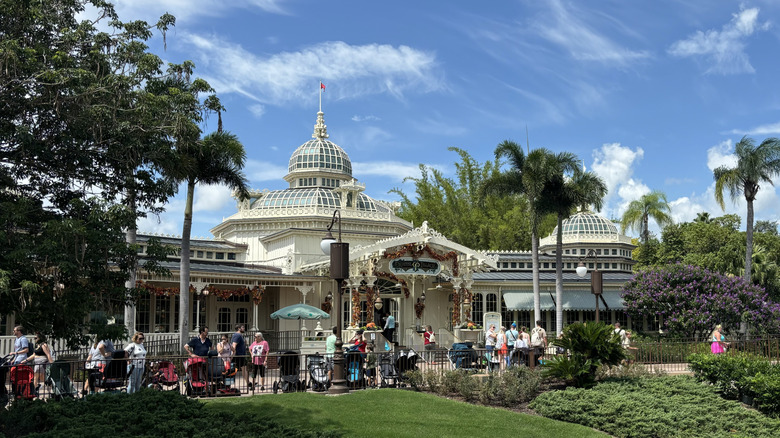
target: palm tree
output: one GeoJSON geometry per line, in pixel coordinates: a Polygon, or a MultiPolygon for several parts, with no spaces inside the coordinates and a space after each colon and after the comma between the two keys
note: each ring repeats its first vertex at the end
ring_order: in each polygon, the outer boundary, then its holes
{"type": "Polygon", "coordinates": [[[486,180],[482,188],[483,193],[491,192],[500,195],[525,195],[528,201],[531,224],[532,266],[532,277],[534,300],[534,320],[541,320],[539,272],[539,258],[538,249],[539,245],[538,228],[540,217],[536,202],[540,197],[546,181],[548,180],[552,169],[550,159],[553,155],[549,150],[542,148],[533,150],[526,156],[519,145],[506,139],[495,148],[495,155],[497,159],[506,158],[509,166],[507,170],[492,176],[486,180]]]}
{"type": "Polygon", "coordinates": [[[745,273],[744,278],[749,282],[751,281],[753,230],[754,215],[753,204],[761,183],[773,184],[772,179],[780,174],[780,140],[776,138],[769,138],[765,140],[757,147],[752,139],[745,136],[735,145],[735,154],[737,158],[737,163],[736,167],[720,166],[713,171],[715,182],[715,198],[721,208],[725,210],[723,194],[724,189],[728,189],[732,201],[736,202],[740,194],[744,195],[747,205],[746,244],[745,273]]]}
{"type": "Polygon", "coordinates": [[[189,324],[190,246],[194,193],[196,184],[224,184],[239,194],[239,198],[244,199],[248,196],[248,182],[242,171],[246,157],[246,153],[243,146],[234,134],[219,131],[209,134],[193,146],[182,151],[182,160],[189,162],[191,170],[182,179],[187,182],[187,190],[182,233],[180,267],[180,309],[179,326],[180,340],[182,345],[188,341],[189,324]]]}
{"type": "Polygon", "coordinates": [[[639,200],[635,200],[631,202],[621,218],[621,232],[625,233],[626,229],[630,229],[639,231],[642,243],[646,244],[649,238],[649,219],[652,218],[662,228],[673,223],[671,216],[671,211],[665,194],[660,191],[652,191],[651,193],[641,196],[639,200]]]}
{"type": "Polygon", "coordinates": [[[607,187],[603,180],[592,172],[584,172],[578,169],[577,164],[580,160],[573,154],[565,152],[554,155],[552,163],[555,170],[555,175],[547,184],[541,197],[538,201],[539,208],[543,211],[555,213],[557,217],[556,252],[556,332],[561,333],[563,329],[563,263],[562,259],[563,247],[562,223],[576,207],[586,210],[592,203],[597,211],[601,209],[604,197],[607,192],[607,187]]]}
{"type": "Polygon", "coordinates": [[[707,224],[712,223],[713,219],[710,216],[708,212],[698,212],[696,218],[692,221],[694,222],[698,222],[707,224]]]}

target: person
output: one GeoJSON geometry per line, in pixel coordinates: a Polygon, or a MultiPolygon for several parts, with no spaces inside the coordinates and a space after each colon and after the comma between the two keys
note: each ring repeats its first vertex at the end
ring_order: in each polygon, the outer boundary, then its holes
{"type": "Polygon", "coordinates": [[[506,333],[507,362],[507,365],[509,365],[515,345],[519,337],[519,333],[517,329],[517,325],[514,321],[510,326],[510,329],[506,333]]]}
{"type": "Polygon", "coordinates": [[[221,338],[221,342],[217,343],[217,349],[219,357],[222,358],[224,364],[226,369],[230,368],[231,359],[233,352],[232,348],[232,344],[230,343],[227,335],[223,334],[221,338]]]}
{"type": "Polygon", "coordinates": [[[627,330],[625,333],[626,336],[624,341],[622,343],[623,348],[626,350],[626,364],[630,364],[634,362],[637,349],[637,347],[632,347],[631,342],[632,332],[627,330]]]}
{"type": "Polygon", "coordinates": [[[22,363],[29,362],[34,363],[34,383],[36,390],[36,394],[39,390],[41,385],[45,380],[46,369],[49,364],[54,362],[49,345],[47,344],[45,336],[38,332],[37,331],[34,338],[35,346],[32,355],[29,355],[22,363]]]}
{"type": "Polygon", "coordinates": [[[540,358],[544,353],[547,347],[547,337],[546,332],[542,326],[542,321],[537,319],[536,323],[536,327],[531,331],[531,343],[530,347],[533,348],[535,357],[535,364],[538,365],[540,358]]]}
{"type": "Polygon", "coordinates": [[[128,360],[128,380],[127,393],[130,394],[137,392],[140,388],[145,365],[145,359],[147,352],[143,344],[145,337],[142,332],[136,332],[132,338],[132,342],[126,346],[124,350],[127,352],[128,360]]]}
{"type": "Polygon", "coordinates": [[[621,328],[621,324],[619,322],[615,322],[614,327],[614,333],[620,337],[620,342],[622,346],[625,343],[626,339],[626,332],[625,330],[621,328]]]}
{"type": "Polygon", "coordinates": [[[256,379],[258,374],[260,375],[260,390],[263,391],[264,387],[265,375],[267,358],[269,351],[269,344],[265,341],[261,331],[254,334],[254,341],[250,346],[250,351],[252,358],[252,366],[253,372],[252,377],[253,383],[249,386],[251,390],[257,387],[256,379]]]}
{"type": "Polygon", "coordinates": [[[368,380],[368,386],[373,388],[376,384],[376,375],[377,361],[376,356],[374,353],[374,347],[373,343],[369,343],[366,348],[367,350],[367,357],[366,368],[365,373],[368,380]]]}
{"type": "Polygon", "coordinates": [[[245,383],[248,381],[248,370],[246,366],[246,358],[247,354],[246,347],[246,343],[244,338],[245,328],[244,324],[238,324],[235,326],[236,330],[231,339],[234,357],[233,359],[236,370],[241,372],[245,383]]]}
{"type": "Polygon", "coordinates": [[[711,352],[714,354],[720,354],[725,352],[727,344],[725,342],[725,337],[722,333],[722,325],[718,323],[712,332],[711,337],[711,352]]]}
{"type": "Polygon", "coordinates": [[[501,326],[497,334],[496,341],[496,347],[499,369],[503,370],[506,365],[507,356],[506,337],[506,331],[505,327],[501,326]]]}
{"type": "Polygon", "coordinates": [[[325,353],[326,359],[326,366],[328,378],[329,381],[332,381],[333,369],[334,364],[333,361],[336,349],[336,344],[338,327],[333,325],[332,332],[326,339],[326,349],[325,353]]]}
{"type": "Polygon", "coordinates": [[[393,343],[393,338],[395,330],[395,325],[396,325],[394,316],[391,313],[387,312],[385,314],[385,323],[383,329],[383,335],[387,341],[393,343]]]}
{"type": "Polygon", "coordinates": [[[518,363],[522,363],[528,366],[528,361],[527,363],[530,338],[526,331],[526,327],[520,327],[518,338],[515,343],[514,350],[516,352],[517,356],[518,363]]]}
{"type": "Polygon", "coordinates": [[[209,329],[205,326],[199,327],[199,335],[195,337],[187,344],[184,347],[190,357],[207,357],[212,346],[212,342],[208,337],[209,329]]]}
{"type": "Polygon", "coordinates": [[[362,353],[366,353],[366,344],[367,346],[365,339],[363,335],[365,330],[359,329],[356,333],[354,337],[352,339],[353,345],[358,347],[358,351],[362,353]]]}
{"type": "Polygon", "coordinates": [[[423,335],[424,341],[424,349],[428,352],[428,356],[427,360],[432,362],[433,355],[432,351],[436,349],[436,341],[435,334],[433,330],[431,325],[427,325],[426,330],[423,335]]]}
{"type": "Polygon", "coordinates": [[[85,369],[87,370],[87,387],[83,389],[82,394],[95,394],[95,382],[101,375],[104,372],[105,368],[112,359],[115,348],[113,344],[109,339],[99,340],[96,338],[90,347],[86,361],[85,369]]]}
{"type": "Polygon", "coordinates": [[[14,335],[16,338],[14,342],[14,351],[8,354],[14,356],[13,365],[19,364],[26,360],[28,356],[31,352],[31,348],[28,340],[25,335],[23,326],[15,326],[13,330],[14,335]]]}
{"type": "Polygon", "coordinates": [[[530,347],[530,336],[528,331],[528,327],[522,326],[520,330],[520,339],[525,342],[525,347],[528,348],[530,347]]]}
{"type": "Polygon", "coordinates": [[[496,342],[497,336],[495,332],[495,324],[490,324],[485,336],[485,347],[487,351],[488,355],[492,355],[496,342]]]}

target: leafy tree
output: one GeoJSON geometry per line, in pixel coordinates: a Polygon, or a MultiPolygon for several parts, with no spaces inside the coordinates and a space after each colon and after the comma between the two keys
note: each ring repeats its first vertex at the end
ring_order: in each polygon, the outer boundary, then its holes
{"type": "MultiPolygon", "coordinates": [[[[128,298],[123,284],[135,263],[135,249],[123,242],[123,231],[134,227],[138,208],[148,208],[166,200],[172,188],[159,182],[159,167],[146,158],[169,146],[171,108],[146,89],[160,74],[161,59],[148,52],[144,42],[152,36],[153,27],[142,21],[121,23],[111,5],[100,1],[52,1],[22,2],[3,0],[0,4],[0,102],[0,202],[4,251],[0,258],[0,313],[12,314],[30,330],[38,330],[54,338],[64,338],[75,344],[83,341],[88,311],[98,309],[113,314],[128,298]],[[112,33],[97,30],[98,22],[75,20],[87,3],[93,5],[112,33]],[[126,199],[131,208],[116,205],[116,199],[126,199]]],[[[165,14],[155,26],[164,34],[175,23],[172,16],[165,14]]]]}
{"type": "Polygon", "coordinates": [[[780,305],[772,301],[762,287],[747,282],[744,278],[717,273],[697,266],[677,264],[642,269],[624,286],[622,297],[626,304],[626,312],[633,318],[640,320],[644,318],[657,318],[662,328],[671,335],[681,337],[704,337],[718,324],[723,324],[727,328],[737,328],[741,322],[749,323],[749,327],[755,332],[776,333],[780,313],[780,305]]]}
{"type": "Polygon", "coordinates": [[[773,235],[778,236],[778,221],[758,220],[754,226],[754,233],[764,233],[773,235]]]}
{"type": "Polygon", "coordinates": [[[625,351],[621,344],[621,339],[612,326],[602,322],[596,323],[591,322],[585,323],[578,322],[569,325],[562,331],[562,336],[553,340],[552,345],[565,349],[567,354],[555,356],[543,366],[547,376],[563,379],[569,384],[578,387],[590,387],[594,385],[596,372],[600,366],[614,366],[620,364],[625,358],[625,351]]]}
{"type": "MultiPolygon", "coordinates": [[[[427,220],[432,227],[454,241],[472,248],[498,250],[530,250],[530,226],[527,213],[527,201],[524,196],[491,194],[483,197],[481,188],[484,182],[498,172],[499,161],[479,163],[464,150],[454,147],[449,149],[459,155],[460,161],[455,163],[455,178],[446,178],[441,171],[421,165],[421,176],[417,178],[406,178],[415,183],[415,198],[413,199],[399,189],[390,190],[401,198],[401,209],[397,215],[418,225],[427,220]]],[[[545,229],[551,230],[552,226],[549,221],[544,224],[545,229]]]]}
{"type": "Polygon", "coordinates": [[[713,220],[708,212],[699,212],[694,220],[694,222],[700,222],[709,223],[713,220]]]}
{"type": "Polygon", "coordinates": [[[621,218],[621,226],[622,232],[631,229],[639,231],[642,242],[646,242],[649,237],[649,219],[651,218],[662,228],[672,223],[671,212],[666,196],[663,192],[658,191],[654,191],[650,193],[642,196],[639,200],[635,200],[631,202],[621,218]]]}
{"type": "Polygon", "coordinates": [[[723,193],[727,189],[732,200],[736,201],[739,195],[743,195],[747,203],[746,246],[745,263],[745,277],[749,284],[751,277],[752,254],[753,248],[753,233],[754,217],[753,204],[761,183],[772,184],[772,179],[780,174],[780,139],[774,138],[768,138],[756,147],[753,140],[745,136],[735,145],[735,152],[737,163],[736,167],[723,166],[716,168],[713,172],[716,185],[715,190],[716,200],[723,210],[725,207],[723,193]]]}

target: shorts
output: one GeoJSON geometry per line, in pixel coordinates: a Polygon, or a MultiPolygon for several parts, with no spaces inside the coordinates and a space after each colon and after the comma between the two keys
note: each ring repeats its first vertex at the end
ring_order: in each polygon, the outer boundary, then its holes
{"type": "Polygon", "coordinates": [[[326,371],[332,371],[334,367],[333,357],[331,356],[326,358],[325,365],[326,371]]]}
{"type": "Polygon", "coordinates": [[[261,378],[265,378],[266,365],[264,364],[252,364],[253,374],[253,378],[256,378],[258,374],[259,374],[261,378]]]}
{"type": "Polygon", "coordinates": [[[236,369],[239,370],[243,368],[246,364],[246,357],[242,356],[238,356],[233,358],[233,362],[232,362],[235,366],[236,369]]]}
{"type": "Polygon", "coordinates": [[[370,378],[374,377],[375,371],[375,369],[374,368],[370,368],[365,370],[365,375],[370,378]]]}
{"type": "Polygon", "coordinates": [[[47,367],[49,363],[48,358],[45,356],[40,357],[36,356],[33,360],[34,364],[35,364],[34,368],[34,372],[37,374],[41,374],[45,372],[47,367]]]}

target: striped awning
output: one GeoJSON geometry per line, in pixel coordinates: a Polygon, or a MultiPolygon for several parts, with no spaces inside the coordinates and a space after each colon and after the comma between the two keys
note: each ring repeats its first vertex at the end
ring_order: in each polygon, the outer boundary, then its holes
{"type": "MultiPolygon", "coordinates": [[[[563,294],[563,299],[562,306],[564,310],[595,310],[595,297],[589,290],[585,291],[578,290],[574,291],[566,290],[563,294]]],[[[508,310],[518,310],[522,311],[533,310],[534,306],[533,296],[533,292],[529,291],[503,291],[503,297],[508,310]]],[[[602,296],[611,310],[621,310],[625,308],[619,291],[604,291],[602,296]]],[[[542,291],[540,295],[541,310],[555,310],[554,300],[555,292],[542,291]]],[[[603,308],[603,302],[600,302],[600,308],[603,308]]]]}

